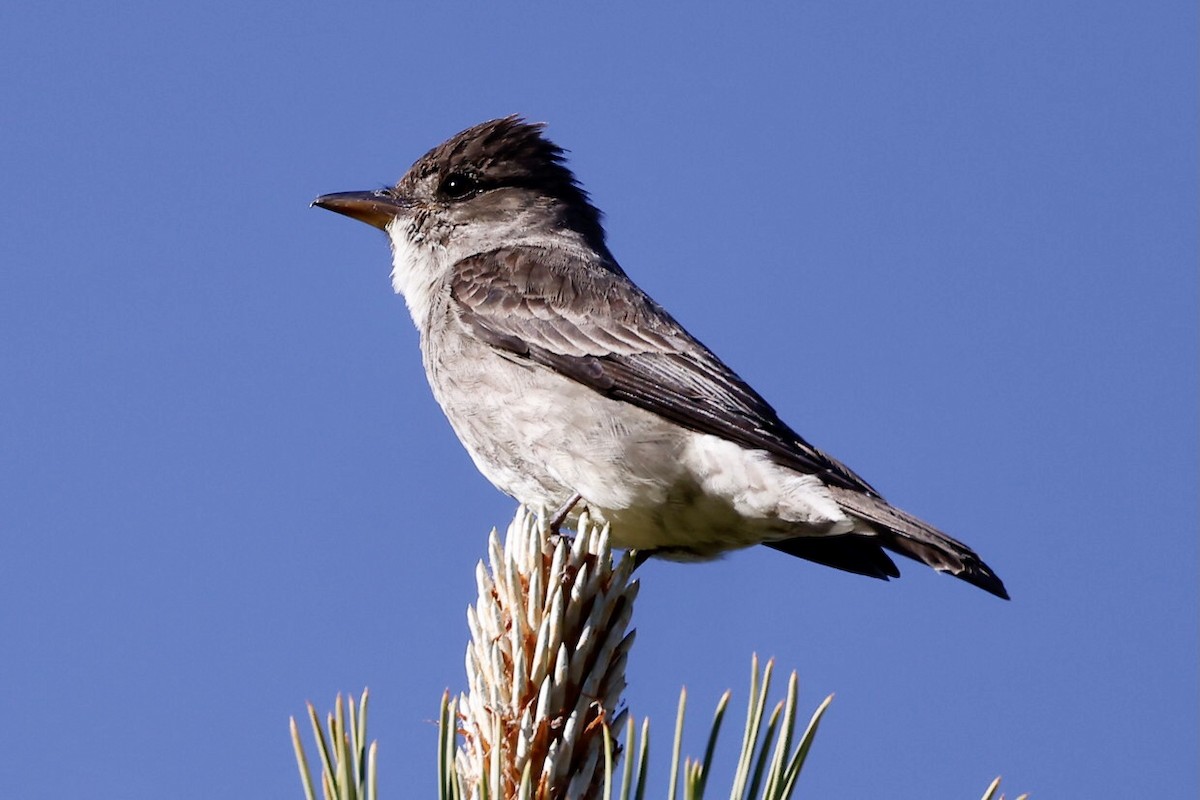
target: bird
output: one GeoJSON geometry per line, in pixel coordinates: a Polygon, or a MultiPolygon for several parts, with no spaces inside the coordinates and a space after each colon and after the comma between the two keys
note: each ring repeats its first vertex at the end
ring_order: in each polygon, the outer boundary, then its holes
{"type": "Polygon", "coordinates": [[[1005,584],[975,552],[930,524],[892,505],[851,469],[799,436],[757,392],[627,276],[608,247],[601,214],[567,164],[566,151],[547,138],[544,125],[514,115],[477,124],[453,136],[418,159],[393,187],[321,195],[311,204],[358,220],[386,232],[392,252],[391,286],[403,297],[420,337],[421,358],[433,395],[479,471],[496,487],[531,508],[556,509],[555,524],[576,519],[585,507],[595,520],[610,525],[612,545],[671,560],[703,561],[758,544],[822,565],[887,581],[901,574],[888,552],[905,556],[1008,600],[1005,584]]]}

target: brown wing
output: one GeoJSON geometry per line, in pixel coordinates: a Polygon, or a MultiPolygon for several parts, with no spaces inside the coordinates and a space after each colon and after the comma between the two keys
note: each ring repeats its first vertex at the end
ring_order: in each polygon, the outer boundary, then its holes
{"type": "Polygon", "coordinates": [[[797,471],[819,476],[843,508],[869,523],[878,536],[800,537],[770,544],[775,549],[842,569],[882,578],[900,574],[880,546],[951,574],[1003,598],[1009,597],[1001,581],[972,550],[921,520],[888,504],[870,485],[844,465],[808,443],[781,420],[765,400],[619,271],[554,250],[507,248],[467,258],[455,265],[451,294],[461,321],[480,339],[498,349],[549,368],[608,397],[633,404],[694,431],[714,435],[770,454],[777,462],[797,471]]]}
{"type": "Polygon", "coordinates": [[[463,321],[475,335],[492,346],[550,368],[611,398],[625,401],[698,432],[715,435],[767,453],[791,469],[820,476],[828,484],[873,495],[878,494],[859,476],[803,439],[780,419],[772,407],[736,374],[623,275],[571,257],[561,252],[527,248],[507,248],[467,258],[456,265],[451,294],[463,321]]]}

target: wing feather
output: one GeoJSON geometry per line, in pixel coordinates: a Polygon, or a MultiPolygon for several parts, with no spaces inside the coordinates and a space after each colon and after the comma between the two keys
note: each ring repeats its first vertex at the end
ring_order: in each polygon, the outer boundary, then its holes
{"type": "Polygon", "coordinates": [[[873,488],[845,466],[808,443],[787,425],[761,396],[622,274],[557,251],[514,246],[460,260],[454,271],[451,296],[463,323],[491,346],[550,368],[609,397],[635,405],[697,432],[710,434],[765,451],[781,463],[800,472],[818,474],[828,484],[877,496],[873,488]]]}
{"type": "Polygon", "coordinates": [[[614,399],[627,402],[697,432],[714,435],[769,454],[781,465],[822,478],[843,508],[869,525],[876,536],[800,537],[770,544],[776,549],[842,569],[882,578],[895,577],[899,572],[880,546],[952,574],[1000,597],[1009,597],[1002,582],[973,551],[925,522],[888,504],[867,482],[839,462],[808,443],[780,419],[769,403],[618,270],[556,251],[516,246],[473,256],[456,264],[450,292],[458,317],[474,335],[504,353],[542,365],[614,399]]]}

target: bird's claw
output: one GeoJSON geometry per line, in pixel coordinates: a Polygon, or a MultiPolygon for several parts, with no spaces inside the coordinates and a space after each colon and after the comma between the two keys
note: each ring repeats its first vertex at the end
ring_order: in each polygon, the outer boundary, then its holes
{"type": "Polygon", "coordinates": [[[582,500],[582,496],[575,492],[551,517],[548,524],[548,529],[551,534],[558,535],[561,527],[575,506],[582,500]]]}

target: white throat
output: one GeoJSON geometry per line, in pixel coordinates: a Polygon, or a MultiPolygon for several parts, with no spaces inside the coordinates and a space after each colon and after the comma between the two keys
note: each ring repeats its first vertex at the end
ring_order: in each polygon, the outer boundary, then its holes
{"type": "Polygon", "coordinates": [[[425,330],[431,307],[448,266],[446,262],[447,255],[444,248],[429,243],[415,244],[410,239],[408,221],[398,217],[388,224],[386,229],[391,242],[393,267],[390,276],[394,291],[404,298],[414,322],[419,330],[425,330]]]}

